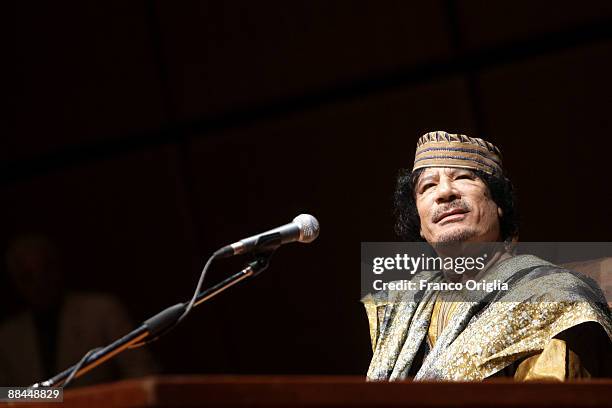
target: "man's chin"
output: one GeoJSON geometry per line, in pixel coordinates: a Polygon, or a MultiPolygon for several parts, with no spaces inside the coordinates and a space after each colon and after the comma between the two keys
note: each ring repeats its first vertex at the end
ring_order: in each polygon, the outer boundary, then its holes
{"type": "Polygon", "coordinates": [[[430,243],[434,248],[451,247],[458,244],[467,242],[477,235],[477,231],[471,228],[465,227],[458,227],[444,232],[437,237],[435,242],[430,243]]]}

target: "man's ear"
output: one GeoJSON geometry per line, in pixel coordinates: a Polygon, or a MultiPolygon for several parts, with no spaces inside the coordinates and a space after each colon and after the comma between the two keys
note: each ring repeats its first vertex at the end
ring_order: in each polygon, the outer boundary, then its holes
{"type": "Polygon", "coordinates": [[[503,209],[502,211],[501,207],[497,207],[497,211],[498,215],[500,218],[503,217],[503,209]]]}

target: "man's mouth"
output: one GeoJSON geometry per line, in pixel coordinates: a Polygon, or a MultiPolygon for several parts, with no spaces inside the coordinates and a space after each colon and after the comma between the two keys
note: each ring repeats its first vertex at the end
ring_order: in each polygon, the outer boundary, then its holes
{"type": "Polygon", "coordinates": [[[435,223],[439,223],[442,221],[451,221],[458,220],[463,218],[463,214],[469,212],[465,210],[460,208],[455,208],[444,212],[437,216],[435,223]]]}

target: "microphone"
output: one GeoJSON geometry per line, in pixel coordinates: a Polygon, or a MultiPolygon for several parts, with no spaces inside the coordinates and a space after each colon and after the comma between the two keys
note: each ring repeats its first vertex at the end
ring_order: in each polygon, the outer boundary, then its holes
{"type": "Polygon", "coordinates": [[[295,241],[305,243],[309,243],[313,241],[318,237],[319,231],[319,224],[317,220],[314,216],[307,214],[299,214],[292,222],[266,232],[246,238],[224,247],[215,252],[214,257],[219,258],[228,257],[255,251],[262,252],[275,249],[280,246],[295,241]]]}

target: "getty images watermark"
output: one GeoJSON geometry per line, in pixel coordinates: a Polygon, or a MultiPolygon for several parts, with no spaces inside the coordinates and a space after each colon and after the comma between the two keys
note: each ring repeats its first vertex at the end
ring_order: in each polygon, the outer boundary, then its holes
{"type": "MultiPolygon", "coordinates": [[[[484,271],[489,254],[485,253],[480,256],[427,256],[423,253],[416,257],[405,253],[396,253],[395,256],[389,257],[380,256],[372,259],[372,271],[376,276],[391,271],[401,271],[411,275],[421,271],[440,272],[445,271],[457,275],[477,273],[484,271]]],[[[496,290],[508,290],[508,284],[497,279],[490,282],[473,279],[467,279],[463,282],[459,280],[453,281],[433,282],[426,279],[418,279],[414,280],[404,279],[388,282],[381,278],[372,281],[372,288],[377,291],[384,290],[437,290],[446,291],[483,290],[489,292],[496,290]]]]}
{"type": "MultiPolygon", "coordinates": [[[[398,242],[375,243],[362,243],[361,252],[361,296],[384,292],[405,292],[416,298],[429,291],[437,291],[462,295],[467,299],[483,299],[492,294],[503,295],[521,275],[524,271],[517,272],[513,265],[519,257],[530,257],[536,264],[543,265],[542,273],[549,274],[554,270],[557,274],[560,268],[582,279],[592,279],[600,286],[607,302],[612,299],[612,242],[600,242],[574,243],[570,242],[480,243],[464,243],[432,247],[424,242],[398,242]]],[[[503,302],[504,296],[495,297],[503,302]]],[[[553,299],[561,301],[569,299],[553,299]]]]}

